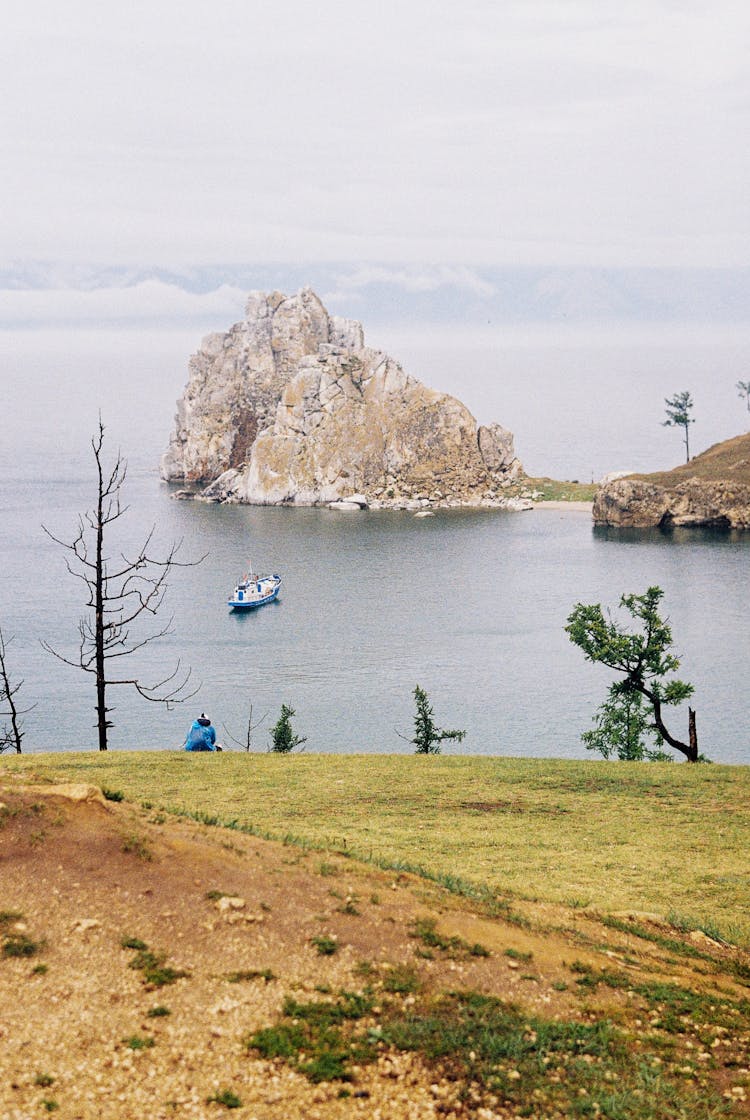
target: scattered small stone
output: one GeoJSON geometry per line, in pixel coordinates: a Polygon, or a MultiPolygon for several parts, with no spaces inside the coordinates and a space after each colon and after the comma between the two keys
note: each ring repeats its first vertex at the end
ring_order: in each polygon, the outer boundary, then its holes
{"type": "Polygon", "coordinates": [[[221,912],[225,912],[233,910],[239,910],[245,908],[246,904],[246,900],[240,897],[234,896],[223,896],[216,901],[216,908],[221,912]]]}
{"type": "Polygon", "coordinates": [[[102,926],[100,920],[90,918],[77,919],[72,928],[73,933],[84,933],[102,926]]]}

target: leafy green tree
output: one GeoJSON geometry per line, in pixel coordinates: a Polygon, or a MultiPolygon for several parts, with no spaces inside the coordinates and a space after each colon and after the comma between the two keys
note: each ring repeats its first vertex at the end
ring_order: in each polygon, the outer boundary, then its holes
{"type": "Polygon", "coordinates": [[[295,710],[285,704],[282,704],[280,716],[270,733],[271,737],[270,751],[277,753],[290,753],[295,747],[300,746],[307,741],[307,737],[300,737],[293,732],[291,721],[296,714],[295,710]]]}
{"type": "Polygon", "coordinates": [[[610,693],[595,715],[593,728],[583,733],[581,737],[587,749],[597,751],[606,759],[614,757],[622,761],[672,761],[672,757],[660,749],[660,739],[650,719],[650,713],[641,694],[630,691],[619,691],[616,683],[610,687],[610,693]],[[649,737],[653,737],[656,746],[653,750],[646,746],[649,737]]]}
{"type": "Polygon", "coordinates": [[[750,412],[750,381],[743,381],[741,380],[736,383],[736,387],[738,391],[738,395],[745,400],[748,412],[750,412]]]}
{"type": "Polygon", "coordinates": [[[690,461],[689,440],[689,425],[695,422],[691,415],[694,404],[689,391],[683,391],[670,398],[665,398],[667,420],[663,421],[661,426],[675,426],[684,428],[684,441],[686,449],[686,462],[690,461]]]}
{"type": "MultiPolygon", "coordinates": [[[[642,595],[623,595],[619,603],[641,627],[637,632],[628,631],[604,614],[600,604],[576,604],[567,621],[566,631],[572,642],[581,649],[588,660],[601,663],[623,675],[610,688],[610,700],[622,707],[622,700],[632,694],[637,694],[646,700],[651,711],[652,727],[658,738],[693,762],[701,760],[698,751],[695,712],[689,706],[689,732],[687,744],[672,736],[664,723],[662,711],[665,706],[676,706],[689,698],[694,692],[693,685],[674,678],[666,679],[679,668],[679,659],[671,652],[672,634],[668,621],[660,617],[658,608],[664,593],[658,586],[652,586],[642,595]]],[[[606,740],[617,751],[616,737],[611,732],[606,740]]],[[[617,719],[622,723],[622,712],[617,719]]]]}
{"type": "Polygon", "coordinates": [[[414,737],[409,740],[415,747],[415,753],[430,754],[440,754],[440,743],[447,740],[454,740],[459,742],[465,738],[466,730],[444,730],[436,726],[433,717],[433,710],[426,693],[418,684],[413,693],[416,704],[416,711],[414,719],[414,737]]]}

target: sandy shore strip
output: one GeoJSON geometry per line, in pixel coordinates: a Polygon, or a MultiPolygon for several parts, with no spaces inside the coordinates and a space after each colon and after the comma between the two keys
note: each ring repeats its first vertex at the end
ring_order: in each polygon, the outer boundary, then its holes
{"type": "Polygon", "coordinates": [[[589,501],[571,501],[551,500],[549,501],[540,501],[534,502],[534,509],[551,510],[567,510],[579,512],[586,512],[591,514],[593,506],[593,502],[589,501]]]}

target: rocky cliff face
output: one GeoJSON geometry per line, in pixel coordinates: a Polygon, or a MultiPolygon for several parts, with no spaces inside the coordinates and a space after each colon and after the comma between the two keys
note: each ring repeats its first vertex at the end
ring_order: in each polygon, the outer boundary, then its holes
{"type": "Polygon", "coordinates": [[[669,489],[643,480],[626,478],[616,480],[600,488],[595,496],[593,516],[596,523],[624,527],[657,527],[682,526],[750,529],[750,486],[731,482],[707,481],[696,478],[686,480],[669,489]]]}
{"type": "Polygon", "coordinates": [[[523,471],[514,453],[512,433],[497,425],[479,428],[466,407],[450,396],[428,389],[383,352],[365,347],[361,324],[329,315],[317,296],[307,287],[295,295],[251,293],[244,320],[224,334],[210,334],[190,361],[188,385],[178,407],[174,433],[161,465],[162,477],[170,481],[202,484],[204,498],[260,504],[325,504],[354,496],[373,507],[479,504],[504,505],[502,491],[523,471]]]}
{"type": "Polygon", "coordinates": [[[652,475],[613,478],[603,484],[596,493],[593,509],[594,521],[600,524],[625,527],[698,526],[750,529],[750,433],[716,445],[694,459],[670,472],[652,475]]]}

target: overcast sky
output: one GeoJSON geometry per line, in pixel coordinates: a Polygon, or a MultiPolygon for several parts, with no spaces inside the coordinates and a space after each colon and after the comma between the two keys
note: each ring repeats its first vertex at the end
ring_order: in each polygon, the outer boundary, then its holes
{"type": "Polygon", "coordinates": [[[5,0],[0,48],[2,265],[32,260],[168,267],[226,262],[380,262],[392,266],[750,266],[750,6],[746,2],[641,0],[468,0],[451,4],[425,0],[284,0],[129,0],[5,0]]]}

